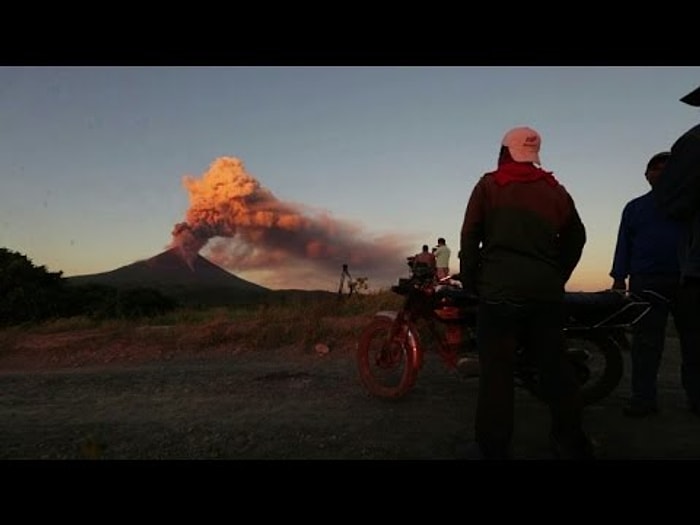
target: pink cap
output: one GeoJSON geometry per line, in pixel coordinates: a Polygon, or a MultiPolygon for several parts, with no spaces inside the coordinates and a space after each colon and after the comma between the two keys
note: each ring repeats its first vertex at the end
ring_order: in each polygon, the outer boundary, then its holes
{"type": "Polygon", "coordinates": [[[518,127],[512,129],[506,133],[501,144],[508,148],[510,154],[513,159],[518,162],[531,162],[540,164],[539,153],[541,142],[540,135],[534,129],[527,127],[518,127]]]}

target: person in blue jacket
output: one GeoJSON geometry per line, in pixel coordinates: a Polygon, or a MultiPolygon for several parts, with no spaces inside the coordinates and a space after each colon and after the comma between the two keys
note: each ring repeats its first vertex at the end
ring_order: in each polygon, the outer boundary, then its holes
{"type": "MultiPolygon", "coordinates": [[[[613,279],[612,289],[627,290],[635,294],[642,294],[649,290],[661,295],[662,299],[652,299],[652,307],[643,320],[634,326],[631,353],[631,398],[628,405],[623,408],[624,414],[631,417],[643,417],[657,412],[657,379],[666,339],[666,329],[670,313],[681,336],[681,345],[686,346],[693,342],[686,337],[678,321],[677,298],[680,285],[680,271],[677,248],[683,233],[683,225],[665,216],[659,208],[651,191],[631,200],[624,207],[620,222],[612,267],[610,275],[613,279]]],[[[645,177],[653,189],[671,153],[661,152],[652,156],[646,166],[645,177]]]]}

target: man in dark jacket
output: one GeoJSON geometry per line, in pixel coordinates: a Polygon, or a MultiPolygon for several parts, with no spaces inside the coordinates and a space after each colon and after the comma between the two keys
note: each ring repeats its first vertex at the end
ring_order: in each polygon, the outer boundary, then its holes
{"type": "MultiPolygon", "coordinates": [[[[695,342],[678,321],[677,298],[680,285],[679,264],[677,250],[683,231],[683,224],[666,217],[660,210],[653,195],[652,190],[627,202],[622,212],[610,277],[614,278],[612,288],[643,295],[648,290],[662,295],[665,300],[651,298],[652,306],[642,321],[634,325],[631,353],[631,387],[632,395],[629,403],[624,409],[624,414],[631,417],[644,417],[657,412],[657,378],[666,339],[666,331],[669,315],[673,317],[677,329],[682,350],[695,342]]],[[[656,185],[671,152],[661,152],[652,156],[646,165],[645,176],[652,188],[656,185]]]]}
{"type": "Polygon", "coordinates": [[[551,411],[550,438],[554,451],[559,457],[585,459],[592,458],[591,444],[582,429],[582,405],[578,383],[564,353],[563,326],[563,302],[565,285],[579,261],[586,239],[585,229],[570,195],[551,173],[539,168],[540,135],[530,127],[519,127],[509,131],[502,141],[497,170],[482,176],[473,189],[465,213],[461,231],[460,274],[465,290],[478,294],[480,301],[477,316],[477,343],[481,368],[475,426],[476,440],[483,458],[508,459],[513,430],[514,394],[514,364],[516,348],[522,342],[531,360],[538,366],[551,411]]]}
{"type": "MultiPolygon", "coordinates": [[[[677,322],[691,339],[682,349],[681,381],[688,399],[689,408],[695,415],[700,415],[700,125],[696,125],[676,140],[671,149],[671,155],[657,183],[653,187],[653,193],[661,210],[670,218],[682,222],[685,230],[679,248],[680,279],[681,284],[678,296],[678,313],[677,322]]],[[[692,106],[700,107],[700,86],[679,100],[692,106]]]]}

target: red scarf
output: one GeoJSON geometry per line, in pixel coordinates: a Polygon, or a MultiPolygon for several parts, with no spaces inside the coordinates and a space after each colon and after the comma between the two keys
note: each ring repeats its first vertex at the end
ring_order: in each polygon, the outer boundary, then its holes
{"type": "Polygon", "coordinates": [[[515,182],[526,183],[544,179],[550,186],[554,187],[559,184],[552,174],[552,172],[548,172],[530,163],[508,162],[499,165],[498,169],[491,173],[494,177],[496,183],[500,186],[504,186],[510,183],[515,182]]]}

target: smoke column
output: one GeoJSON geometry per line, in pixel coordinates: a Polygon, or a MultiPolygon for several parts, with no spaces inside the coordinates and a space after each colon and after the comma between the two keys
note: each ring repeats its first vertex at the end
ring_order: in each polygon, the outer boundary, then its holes
{"type": "Polygon", "coordinates": [[[199,179],[189,176],[183,177],[183,184],[189,194],[190,206],[183,221],[173,227],[171,247],[178,248],[183,256],[190,261],[204,249],[209,260],[235,273],[259,274],[259,283],[272,288],[329,289],[336,288],[343,264],[348,264],[352,277],[367,276],[371,287],[387,286],[406,273],[406,257],[415,251],[409,242],[396,235],[372,237],[352,223],[335,219],[328,212],[314,212],[308,207],[279,200],[246,171],[242,161],[233,157],[219,157],[199,179]]]}

